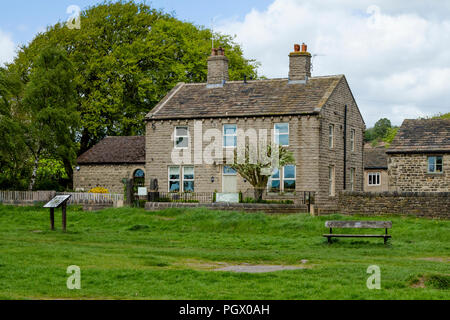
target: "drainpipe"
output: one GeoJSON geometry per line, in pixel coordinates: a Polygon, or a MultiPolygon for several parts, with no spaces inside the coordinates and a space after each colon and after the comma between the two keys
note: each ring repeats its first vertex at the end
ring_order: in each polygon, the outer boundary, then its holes
{"type": "Polygon", "coordinates": [[[347,105],[345,105],[344,118],[344,161],[343,180],[343,190],[346,190],[346,179],[347,161],[347,115],[348,109],[347,105]]]}

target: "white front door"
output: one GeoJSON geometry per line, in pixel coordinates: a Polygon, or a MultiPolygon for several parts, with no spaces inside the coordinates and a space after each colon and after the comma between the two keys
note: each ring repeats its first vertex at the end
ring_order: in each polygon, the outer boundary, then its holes
{"type": "Polygon", "coordinates": [[[223,166],[222,186],[222,193],[237,193],[237,172],[231,168],[227,166],[223,166]]]}

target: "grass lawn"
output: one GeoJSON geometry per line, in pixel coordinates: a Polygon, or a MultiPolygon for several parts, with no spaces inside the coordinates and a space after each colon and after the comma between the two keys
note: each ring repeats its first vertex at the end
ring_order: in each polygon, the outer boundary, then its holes
{"type": "Polygon", "coordinates": [[[283,299],[450,299],[449,279],[450,271],[450,221],[395,216],[370,218],[364,217],[347,217],[339,215],[312,217],[305,214],[272,216],[231,212],[210,211],[201,209],[174,209],[150,213],[140,209],[110,209],[98,212],[84,212],[76,207],[68,207],[68,233],[61,232],[61,210],[56,211],[56,232],[49,231],[49,210],[32,207],[13,207],[0,205],[0,299],[283,299]],[[328,232],[323,222],[330,220],[347,219],[393,220],[392,241],[386,247],[381,239],[342,239],[329,246],[321,235],[328,232]],[[305,269],[254,274],[213,271],[217,268],[242,263],[277,265],[302,265],[305,269]],[[381,267],[381,290],[370,290],[366,288],[367,269],[371,264],[381,267]],[[81,266],[81,290],[68,290],[66,268],[71,265],[81,266]]]}

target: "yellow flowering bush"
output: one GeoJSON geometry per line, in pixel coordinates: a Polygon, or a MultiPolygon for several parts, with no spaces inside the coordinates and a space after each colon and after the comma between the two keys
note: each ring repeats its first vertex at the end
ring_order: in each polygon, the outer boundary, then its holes
{"type": "Polygon", "coordinates": [[[105,194],[109,193],[109,190],[105,188],[99,187],[97,187],[92,189],[88,192],[91,193],[101,194],[105,194]]]}

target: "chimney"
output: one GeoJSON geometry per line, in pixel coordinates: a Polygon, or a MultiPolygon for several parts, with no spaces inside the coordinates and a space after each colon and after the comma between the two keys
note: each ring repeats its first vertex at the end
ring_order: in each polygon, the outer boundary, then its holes
{"type": "Polygon", "coordinates": [[[208,59],[208,71],[207,86],[210,87],[222,86],[225,82],[229,80],[228,67],[228,59],[225,55],[225,50],[221,47],[217,48],[213,48],[211,56],[208,59]]]}
{"type": "Polygon", "coordinates": [[[294,44],[294,51],[289,54],[290,63],[289,61],[289,83],[306,83],[309,77],[311,77],[311,54],[307,50],[307,45],[303,43],[301,48],[299,44],[294,44]]]}

